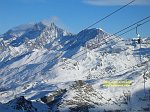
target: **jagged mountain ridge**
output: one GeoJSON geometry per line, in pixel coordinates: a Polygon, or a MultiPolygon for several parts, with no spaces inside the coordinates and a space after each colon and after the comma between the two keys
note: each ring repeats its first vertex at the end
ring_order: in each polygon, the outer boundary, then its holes
{"type": "Polygon", "coordinates": [[[51,40],[50,38],[56,37],[55,38],[71,34],[59,28],[53,23],[52,23],[48,26],[47,26],[41,22],[38,23],[37,23],[29,27],[26,27],[27,25],[24,26],[25,28],[20,27],[12,29],[2,35],[1,38],[5,39],[3,40],[8,40],[10,45],[14,47],[17,47],[21,45],[27,41],[33,41],[33,40],[39,43],[43,41],[45,41],[42,43],[45,44],[47,43],[43,43],[47,41],[47,40],[51,40]],[[42,41],[40,41],[41,39],[42,41]]]}
{"type": "MultiPolygon", "coordinates": [[[[58,109],[62,111],[75,110],[74,105],[79,104],[81,99],[78,95],[82,93],[86,98],[88,95],[89,99],[83,98],[83,104],[88,104],[85,109],[95,107],[99,110],[103,109],[108,102],[110,97],[115,94],[115,96],[122,95],[123,88],[121,92],[114,91],[114,94],[111,93],[111,89],[108,88],[109,91],[107,95],[111,95],[109,97],[104,95],[106,90],[101,88],[102,82],[107,79],[125,80],[126,79],[135,80],[134,85],[138,84],[142,88],[142,80],[139,84],[136,80],[142,79],[141,75],[146,67],[146,65],[142,66],[139,68],[135,66],[136,70],[132,70],[131,67],[140,63],[139,52],[139,45],[133,47],[132,41],[126,43],[126,41],[120,38],[113,36],[109,37],[109,34],[100,29],[96,29],[96,28],[84,30],[74,35],[63,30],[58,27],[52,23],[50,26],[42,25],[35,25],[33,30],[22,29],[21,30],[26,30],[28,31],[14,37],[14,41],[12,38],[6,38],[8,39],[1,38],[0,61],[0,86],[1,84],[0,92],[1,96],[0,99],[3,103],[8,101],[18,96],[25,96],[29,100],[37,100],[50,93],[63,88],[67,89],[66,94],[59,99],[62,105],[59,105],[57,109],[52,107],[51,108],[53,111],[58,109]],[[75,87],[71,88],[76,80],[84,80],[87,84],[80,90],[75,87]],[[84,93],[88,87],[90,87],[89,94],[84,93]],[[99,99],[97,102],[96,100],[92,101],[92,99],[100,98],[98,97],[102,97],[102,101],[99,99]],[[27,34],[31,31],[33,31],[36,33],[27,34]],[[102,96],[100,89],[103,89],[102,93],[104,93],[102,96]],[[100,95],[96,96],[93,94],[97,94],[98,92],[100,95]],[[72,108],[68,109],[71,104],[72,108]],[[108,97],[108,99],[103,98],[104,97],[108,97]],[[33,38],[31,34],[34,34],[33,38]],[[24,35],[27,36],[25,39],[24,35]],[[86,102],[89,100],[89,103],[86,102]],[[91,99],[89,96],[91,95],[91,99]],[[43,26],[40,28],[38,27],[43,26]]],[[[142,55],[143,62],[149,62],[149,56],[149,44],[142,44],[142,49],[146,51],[142,55]]],[[[116,100],[113,96],[111,101],[110,99],[110,104],[116,100]]],[[[54,107],[60,103],[53,103],[54,107]]],[[[113,107],[118,104],[113,103],[113,107]]],[[[32,29],[33,27],[29,27],[29,29],[32,29]]],[[[15,33],[18,29],[15,29],[15,33]]],[[[148,41],[148,38],[144,40],[148,41]]],[[[13,34],[13,29],[11,33],[13,34]]]]}

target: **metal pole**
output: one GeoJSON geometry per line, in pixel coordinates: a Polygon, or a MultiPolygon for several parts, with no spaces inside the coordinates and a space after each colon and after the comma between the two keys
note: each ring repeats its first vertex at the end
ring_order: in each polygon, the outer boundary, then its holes
{"type": "Polygon", "coordinates": [[[137,24],[136,30],[136,34],[138,38],[138,44],[140,44],[139,54],[140,58],[140,65],[142,63],[141,50],[141,38],[139,34],[138,33],[138,29],[137,29],[139,25],[137,24]]]}

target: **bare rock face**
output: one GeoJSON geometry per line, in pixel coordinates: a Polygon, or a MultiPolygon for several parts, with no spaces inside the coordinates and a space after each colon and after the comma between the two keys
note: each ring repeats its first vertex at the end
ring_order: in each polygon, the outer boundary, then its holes
{"type": "Polygon", "coordinates": [[[20,110],[28,112],[36,112],[37,110],[34,106],[33,108],[32,102],[25,99],[24,96],[21,96],[8,102],[7,105],[8,105],[14,109],[19,110],[20,110]]]}
{"type": "Polygon", "coordinates": [[[56,91],[51,94],[52,95],[42,97],[41,100],[42,101],[47,104],[51,104],[51,103],[56,101],[60,99],[62,96],[67,90],[66,89],[62,89],[57,91],[56,91]]]}
{"type": "Polygon", "coordinates": [[[50,102],[54,101],[54,96],[52,95],[48,96],[45,96],[41,98],[41,102],[42,101],[47,104],[47,103],[51,103],[50,102]]]}

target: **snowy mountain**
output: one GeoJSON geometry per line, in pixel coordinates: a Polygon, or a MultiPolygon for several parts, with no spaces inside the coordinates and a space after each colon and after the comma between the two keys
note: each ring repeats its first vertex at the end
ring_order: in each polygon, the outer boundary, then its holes
{"type": "Polygon", "coordinates": [[[100,29],[95,28],[83,30],[77,34],[72,34],[58,27],[53,22],[49,25],[40,22],[35,24],[23,25],[12,29],[0,36],[0,103],[0,111],[5,112],[47,112],[51,111],[54,112],[58,111],[63,112],[71,111],[76,112],[82,111],[85,112],[97,111],[106,112],[134,112],[139,111],[143,112],[150,111],[150,70],[149,66],[150,62],[150,38],[143,38],[141,46],[136,41],[130,40],[125,40],[120,37],[113,36],[100,29]],[[131,82],[129,86],[121,85],[112,86],[115,80],[117,84],[131,82]],[[110,86],[103,86],[106,84],[110,86]]]}

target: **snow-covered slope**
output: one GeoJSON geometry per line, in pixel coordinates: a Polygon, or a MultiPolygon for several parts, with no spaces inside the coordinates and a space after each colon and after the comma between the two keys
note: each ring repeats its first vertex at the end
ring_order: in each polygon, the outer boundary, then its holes
{"type": "Polygon", "coordinates": [[[19,111],[37,111],[41,112],[56,111],[74,111],[72,112],[81,111],[114,111],[129,112],[150,110],[149,106],[150,88],[150,71],[149,66],[150,62],[150,38],[143,39],[141,47],[138,43],[128,40],[128,41],[118,37],[112,36],[101,29],[96,29],[96,28],[84,30],[74,35],[58,27],[53,23],[49,25],[46,25],[39,21],[39,23],[17,27],[8,31],[0,37],[0,100],[3,104],[0,104],[0,110],[8,112],[19,111]],[[133,82],[129,87],[103,87],[105,81],[123,81],[125,80],[133,82]],[[22,109],[19,106],[19,110],[15,110],[18,103],[16,103],[21,97],[24,101],[22,109]],[[45,95],[47,99],[45,104],[42,99],[45,95]],[[31,110],[25,109],[25,108],[30,106],[31,110]],[[145,89],[144,86],[144,77],[145,79],[145,89]],[[38,105],[42,105],[40,109],[38,105]],[[26,106],[26,102],[29,102],[26,106]],[[136,105],[142,105],[137,107],[136,105]],[[32,106],[30,100],[32,102],[32,106]]]}

